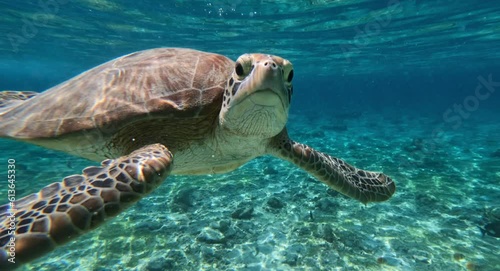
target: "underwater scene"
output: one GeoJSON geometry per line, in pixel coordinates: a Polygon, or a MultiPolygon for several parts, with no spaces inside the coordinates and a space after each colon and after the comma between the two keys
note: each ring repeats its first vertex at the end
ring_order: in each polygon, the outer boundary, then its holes
{"type": "MultiPolygon", "coordinates": [[[[96,271],[127,270],[150,271],[177,270],[392,270],[500,270],[500,5],[499,1],[335,0],[182,0],[160,1],[66,0],[1,1],[0,6],[0,90],[42,92],[110,60],[138,51],[164,47],[187,48],[223,55],[234,61],[247,52],[280,56],[293,64],[293,74],[286,77],[293,84],[286,128],[291,139],[366,171],[384,172],[396,186],[394,194],[384,201],[368,202],[343,195],[309,173],[318,169],[310,162],[290,162],[271,155],[260,156],[229,172],[220,174],[172,174],[148,195],[100,226],[46,253],[31,252],[34,258],[23,264],[2,265],[1,270],[92,270],[96,271]]],[[[19,200],[90,166],[100,166],[99,162],[49,148],[26,143],[6,136],[11,131],[5,120],[9,110],[35,98],[4,95],[0,93],[0,148],[0,206],[0,211],[5,213],[13,199],[19,200]]],[[[244,142],[232,141],[222,148],[232,153],[247,151],[244,142]]],[[[59,99],[60,107],[78,108],[79,100],[59,99]]],[[[11,122],[28,123],[20,112],[9,116],[11,122]]],[[[44,103],[36,103],[32,113],[43,116],[44,103]]],[[[232,83],[231,72],[241,75],[237,64],[224,78],[232,83]]],[[[35,135],[45,126],[24,127],[35,135]]],[[[182,161],[192,159],[204,164],[204,159],[186,155],[182,161]]],[[[0,232],[6,232],[7,219],[4,213],[0,232]]],[[[141,132],[154,136],[156,127],[141,132]]],[[[0,247],[11,241],[4,236],[0,240],[0,247]]],[[[96,140],[93,150],[99,153],[101,146],[96,140]]],[[[62,112],[56,121],[64,122],[66,115],[62,112]]],[[[207,81],[215,77],[214,73],[206,73],[207,81]]],[[[94,98],[96,108],[101,101],[94,98]]]]}

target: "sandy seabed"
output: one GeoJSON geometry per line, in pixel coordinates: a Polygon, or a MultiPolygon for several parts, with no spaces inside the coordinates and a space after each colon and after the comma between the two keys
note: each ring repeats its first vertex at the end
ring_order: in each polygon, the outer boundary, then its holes
{"type": "MultiPolygon", "coordinates": [[[[337,193],[289,163],[270,157],[261,157],[228,174],[200,176],[170,176],[159,189],[119,216],[96,230],[19,269],[24,270],[233,270],[500,270],[498,251],[500,239],[482,235],[478,227],[500,219],[500,142],[498,138],[500,127],[483,119],[471,120],[458,129],[447,129],[439,119],[387,113],[383,115],[354,114],[350,117],[315,118],[306,114],[291,115],[289,129],[292,138],[366,170],[383,171],[395,180],[398,190],[388,202],[364,205],[337,193]],[[444,127],[438,139],[430,136],[435,127],[444,127]]],[[[16,158],[18,195],[26,195],[68,175],[79,173],[84,167],[95,164],[68,155],[2,139],[2,160],[16,158]]],[[[0,189],[0,198],[7,199],[6,189],[0,189]]]]}

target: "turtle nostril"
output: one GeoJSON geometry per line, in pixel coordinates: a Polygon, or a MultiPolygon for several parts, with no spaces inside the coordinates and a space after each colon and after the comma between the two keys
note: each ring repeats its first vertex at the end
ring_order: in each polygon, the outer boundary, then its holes
{"type": "Polygon", "coordinates": [[[271,65],[272,69],[276,69],[277,68],[277,64],[275,62],[271,61],[266,61],[264,64],[264,66],[268,67],[266,66],[271,65]]]}

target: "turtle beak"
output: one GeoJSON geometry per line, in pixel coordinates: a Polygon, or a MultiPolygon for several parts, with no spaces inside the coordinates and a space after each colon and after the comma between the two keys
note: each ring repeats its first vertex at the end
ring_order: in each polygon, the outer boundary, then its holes
{"type": "Polygon", "coordinates": [[[282,74],[282,68],[270,57],[254,64],[254,67],[251,73],[241,84],[237,93],[243,94],[242,100],[250,96],[250,98],[255,104],[265,106],[276,106],[278,99],[285,110],[288,106],[288,100],[287,87],[285,86],[282,74]]]}
{"type": "Polygon", "coordinates": [[[235,70],[228,82],[223,104],[219,120],[220,124],[225,128],[241,135],[268,138],[274,136],[282,131],[287,121],[290,102],[291,83],[286,81],[285,77],[285,73],[292,69],[291,63],[279,57],[261,54],[244,54],[236,61],[235,70]]]}

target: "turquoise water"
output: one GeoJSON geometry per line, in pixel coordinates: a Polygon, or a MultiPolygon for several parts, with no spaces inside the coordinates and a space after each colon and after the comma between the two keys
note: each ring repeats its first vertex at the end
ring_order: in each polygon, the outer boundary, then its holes
{"type": "MultiPolygon", "coordinates": [[[[170,1],[161,4],[151,1],[52,0],[52,1],[0,2],[0,89],[41,91],[108,60],[134,51],[157,47],[187,47],[224,54],[234,59],[245,52],[260,52],[279,55],[292,61],[295,69],[294,90],[288,128],[292,138],[364,169],[384,172],[395,180],[398,189],[390,201],[366,206],[338,194],[290,164],[271,157],[259,158],[228,174],[190,177],[173,175],[151,195],[100,228],[19,269],[24,270],[500,270],[498,255],[500,238],[482,235],[478,227],[500,220],[500,55],[500,5],[495,1],[323,1],[170,1]],[[230,216],[237,208],[254,207],[251,219],[235,219],[230,216]],[[207,242],[205,236],[211,236],[216,241],[207,242]]],[[[16,159],[18,194],[23,197],[95,163],[66,154],[1,139],[0,162],[6,175],[8,158],[16,159]]],[[[0,203],[7,203],[7,182],[0,190],[0,203]]]]}

